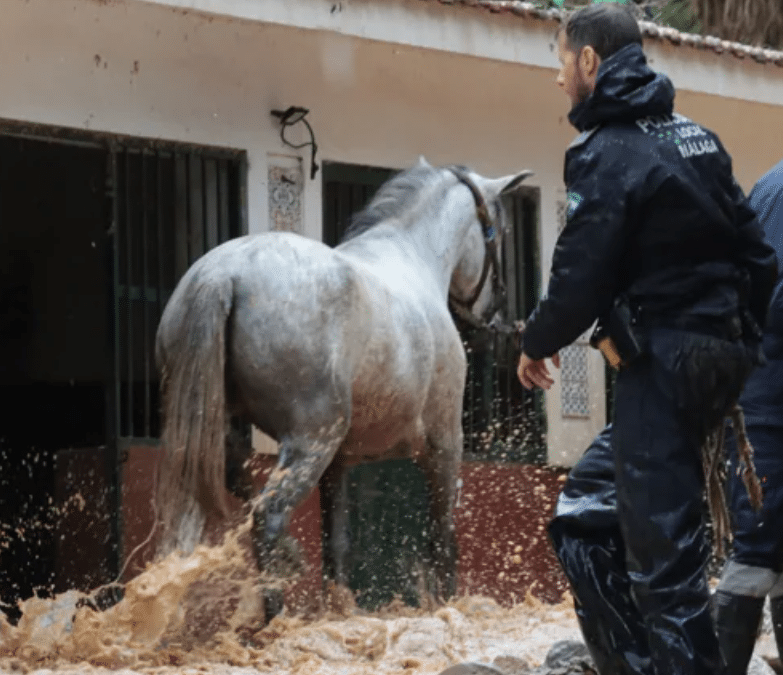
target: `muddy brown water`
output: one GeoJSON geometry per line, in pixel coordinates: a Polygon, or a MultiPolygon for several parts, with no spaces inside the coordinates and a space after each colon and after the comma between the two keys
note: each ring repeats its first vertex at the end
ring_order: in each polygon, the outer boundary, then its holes
{"type": "Polygon", "coordinates": [[[467,660],[490,662],[501,657],[533,665],[540,665],[553,641],[579,637],[569,597],[556,605],[547,605],[530,596],[509,609],[481,596],[462,596],[443,606],[420,609],[394,603],[373,613],[359,610],[346,594],[331,593],[319,610],[306,614],[286,613],[262,629],[259,585],[272,583],[257,576],[246,545],[247,523],[228,533],[220,546],[200,546],[187,558],[174,554],[148,565],[144,571],[126,584],[123,601],[102,612],[84,605],[85,594],[72,590],[50,599],[32,598],[22,604],[23,616],[15,627],[0,618],[0,672],[68,675],[75,673],[205,673],[305,675],[357,675],[361,673],[438,673],[449,666],[467,660]]]}
{"type": "MultiPolygon", "coordinates": [[[[247,523],[230,532],[219,546],[200,546],[188,557],[173,555],[148,565],[143,572],[126,584],[124,599],[103,613],[80,603],[86,595],[72,590],[51,599],[31,599],[22,604],[23,616],[15,627],[0,619],[0,673],[33,673],[37,675],[114,674],[119,675],[255,675],[262,672],[283,675],[437,674],[453,664],[468,661],[534,667],[541,664],[552,644],[563,639],[581,639],[568,594],[557,605],[545,604],[530,595],[509,609],[481,596],[462,596],[443,606],[419,609],[395,603],[371,613],[359,610],[345,594],[331,593],[319,610],[308,614],[286,613],[261,629],[260,584],[271,580],[259,578],[248,554],[247,523]]],[[[759,641],[757,654],[774,654],[774,644],[768,634],[759,641]]]]}

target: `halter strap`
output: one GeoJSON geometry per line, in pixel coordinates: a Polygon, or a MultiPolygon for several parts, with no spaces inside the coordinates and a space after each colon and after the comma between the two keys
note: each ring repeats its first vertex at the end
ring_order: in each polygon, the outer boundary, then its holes
{"type": "Polygon", "coordinates": [[[461,300],[449,293],[449,300],[453,312],[475,328],[486,328],[488,323],[505,301],[506,289],[500,274],[500,267],[498,254],[496,229],[489,214],[489,210],[483,195],[475,183],[466,172],[457,167],[448,167],[459,182],[466,186],[472,194],[476,208],[476,216],[482,228],[485,245],[485,256],[481,276],[469,300],[461,300]],[[492,272],[493,301],[481,317],[474,316],[472,309],[483,289],[491,268],[492,272]]]}

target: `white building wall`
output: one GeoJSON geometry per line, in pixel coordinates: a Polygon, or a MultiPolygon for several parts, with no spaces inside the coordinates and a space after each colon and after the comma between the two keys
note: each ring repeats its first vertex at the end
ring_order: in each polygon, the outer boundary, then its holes
{"type": "MultiPolygon", "coordinates": [[[[510,13],[491,13],[484,8],[460,6],[445,7],[435,0],[295,0],[138,0],[152,3],[277,24],[330,32],[386,42],[547,68],[551,67],[552,38],[558,24],[548,21],[523,19],[510,13]]],[[[678,88],[695,92],[780,105],[783,80],[780,67],[770,64],[759,64],[749,59],[741,60],[730,55],[655,40],[649,42],[649,53],[654,66],[670,74],[678,88]]]]}
{"type": "MultiPolygon", "coordinates": [[[[0,118],[247,149],[249,165],[248,210],[250,232],[268,229],[267,167],[293,152],[281,144],[272,109],[305,105],[319,145],[319,159],[400,168],[408,167],[423,153],[432,164],[465,163],[486,174],[505,174],[529,167],[537,173],[528,183],[541,189],[541,246],[545,280],[557,236],[557,202],[563,199],[562,154],[574,134],[567,121],[567,101],[554,84],[556,62],[552,25],[459,8],[452,12],[436,3],[302,0],[110,0],[4,0],[0,34],[0,118]]],[[[748,133],[736,123],[738,115],[772,122],[781,118],[780,106],[741,100],[755,92],[762,101],[783,90],[783,72],[714,55],[702,55],[695,81],[681,50],[652,46],[651,57],[695,90],[678,97],[685,112],[707,113],[735,157],[739,177],[747,186],[778,159],[779,146],[748,133]],[[723,80],[738,83],[731,100],[710,95],[724,89],[723,80]]],[[[592,415],[587,419],[562,419],[558,384],[547,397],[550,462],[571,465],[605,421],[603,367],[599,354],[591,350],[589,359],[592,415]]],[[[321,238],[321,182],[309,180],[309,150],[304,149],[304,234],[321,238]]]]}

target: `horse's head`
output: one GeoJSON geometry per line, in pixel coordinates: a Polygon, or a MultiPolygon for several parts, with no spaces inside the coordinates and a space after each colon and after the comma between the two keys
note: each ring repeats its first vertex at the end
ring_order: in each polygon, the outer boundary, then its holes
{"type": "Polygon", "coordinates": [[[514,193],[533,172],[527,170],[498,178],[486,178],[466,168],[450,167],[458,186],[463,186],[469,190],[475,208],[461,248],[461,252],[450,284],[449,295],[451,308],[465,320],[476,325],[489,322],[502,305],[505,298],[505,287],[502,276],[501,262],[503,235],[506,229],[508,217],[501,198],[514,193]]]}
{"type": "MultiPolygon", "coordinates": [[[[340,246],[353,247],[353,240],[378,237],[386,244],[396,235],[414,236],[414,244],[433,253],[437,264],[445,264],[442,280],[448,284],[448,294],[452,310],[473,325],[482,325],[489,321],[503,301],[504,293],[500,265],[501,246],[506,218],[502,198],[516,190],[524,179],[533,174],[529,171],[494,179],[484,177],[464,167],[433,167],[422,157],[414,167],[398,174],[383,185],[368,206],[354,216],[340,246]]],[[[358,242],[354,249],[362,247],[358,242]]]]}

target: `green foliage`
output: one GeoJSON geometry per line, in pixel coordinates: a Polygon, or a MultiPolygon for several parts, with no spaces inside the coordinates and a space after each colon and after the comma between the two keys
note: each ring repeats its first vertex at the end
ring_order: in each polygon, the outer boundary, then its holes
{"type": "Polygon", "coordinates": [[[701,25],[691,6],[690,0],[671,0],[662,4],[663,6],[654,10],[653,19],[656,23],[674,28],[682,32],[693,33],[701,33],[701,25]]]}
{"type": "Polygon", "coordinates": [[[596,4],[604,2],[615,2],[619,4],[634,5],[638,8],[639,15],[646,20],[652,21],[660,25],[671,27],[683,32],[696,33],[701,32],[701,25],[693,9],[691,0],[539,0],[536,4],[543,8],[549,9],[554,8],[566,10],[571,10],[591,4],[596,4]]]}

